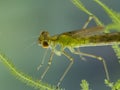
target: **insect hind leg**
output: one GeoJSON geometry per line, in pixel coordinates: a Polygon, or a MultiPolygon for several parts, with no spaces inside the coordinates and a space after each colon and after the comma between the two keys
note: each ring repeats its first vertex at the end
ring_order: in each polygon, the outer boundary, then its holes
{"type": "MultiPolygon", "coordinates": [[[[93,18],[96,23],[97,25],[96,19],[95,21],[94,15],[90,15],[89,17],[82,28],[84,30],[85,30],[91,21],[93,18]]],[[[87,60],[81,55],[79,55],[82,60],[87,60]]],[[[80,48],[77,48],[77,51],[80,52],[80,48]]]]}
{"type": "Polygon", "coordinates": [[[100,57],[101,56],[96,56],[94,55],[81,52],[78,52],[73,49],[70,48],[70,49],[72,53],[80,55],[89,57],[94,58],[102,62],[103,64],[106,76],[106,78],[109,82],[110,80],[108,70],[107,65],[104,58],[100,57]]]}

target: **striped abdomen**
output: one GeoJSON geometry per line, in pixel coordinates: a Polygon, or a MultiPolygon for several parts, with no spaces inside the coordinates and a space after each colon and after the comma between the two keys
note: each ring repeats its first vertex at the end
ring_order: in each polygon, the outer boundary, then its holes
{"type": "Polygon", "coordinates": [[[83,44],[80,46],[101,46],[99,45],[103,46],[101,45],[107,45],[120,44],[120,33],[105,33],[107,34],[95,35],[84,38],[82,39],[84,39],[84,43],[80,43],[83,44]]]}

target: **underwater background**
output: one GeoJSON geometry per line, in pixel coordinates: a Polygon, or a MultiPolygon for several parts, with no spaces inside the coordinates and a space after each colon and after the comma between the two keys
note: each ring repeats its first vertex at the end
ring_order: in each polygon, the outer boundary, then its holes
{"type": "MultiPolygon", "coordinates": [[[[40,76],[44,70],[47,65],[47,62],[49,58],[49,53],[47,54],[44,66],[38,71],[37,72],[37,67],[38,67],[46,50],[39,46],[37,41],[40,33],[41,31],[46,30],[52,35],[59,34],[65,32],[82,28],[82,27],[88,18],[88,15],[77,8],[71,1],[72,0],[8,0],[0,0],[0,51],[4,53],[14,64],[19,70],[32,77],[35,79],[40,79],[40,76]]],[[[73,65],[71,69],[66,76],[61,85],[62,88],[65,88],[65,90],[80,90],[80,83],[82,79],[86,79],[89,83],[92,90],[110,90],[109,88],[104,85],[105,74],[104,69],[102,63],[92,58],[86,57],[86,61],[81,60],[78,56],[73,54],[67,50],[66,50],[75,60],[73,65]]],[[[102,46],[98,47],[88,47],[80,48],[81,51],[103,57],[105,59],[108,66],[109,73],[110,75],[111,81],[116,81],[119,77],[120,79],[120,65],[116,56],[111,46],[102,46]]],[[[8,68],[5,67],[1,61],[0,62],[0,90],[36,90],[35,88],[31,87],[20,81],[14,76],[9,72],[8,68]]],[[[55,55],[50,69],[43,80],[43,81],[53,85],[56,85],[59,79],[63,73],[69,63],[69,60],[64,56],[63,55],[59,57],[55,55]]],[[[112,22],[111,21],[111,20],[101,7],[92,0],[81,0],[88,9],[92,12],[106,25],[112,22]]],[[[120,1],[118,0],[100,0],[115,11],[120,12],[119,5],[120,5],[120,1]]],[[[93,20],[88,27],[96,26],[95,22],[93,20]]]]}

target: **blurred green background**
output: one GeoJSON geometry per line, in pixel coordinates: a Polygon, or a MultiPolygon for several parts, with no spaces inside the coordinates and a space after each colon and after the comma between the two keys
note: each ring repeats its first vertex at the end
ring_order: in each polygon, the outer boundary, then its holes
{"type": "MultiPolygon", "coordinates": [[[[41,31],[46,30],[52,35],[57,34],[64,32],[82,28],[88,17],[86,14],[77,8],[72,4],[71,0],[0,0],[0,50],[9,57],[16,67],[21,71],[31,76],[36,79],[39,79],[43,71],[47,65],[47,62],[49,57],[49,53],[48,53],[44,67],[39,71],[36,70],[37,66],[39,65],[43,55],[44,55],[45,49],[42,49],[44,48],[38,46],[37,39],[41,31]]],[[[75,58],[75,60],[74,64],[72,68],[67,75],[61,85],[61,87],[65,88],[67,90],[80,90],[80,86],[79,85],[82,79],[87,79],[90,84],[90,88],[93,90],[110,90],[104,84],[105,75],[104,71],[103,66],[100,62],[91,58],[85,57],[88,60],[84,61],[82,60],[77,56],[72,54],[68,51],[73,58],[75,58]]],[[[120,79],[120,66],[118,63],[117,58],[113,50],[110,46],[102,46],[100,47],[91,47],[81,48],[82,53],[83,52],[90,53],[96,55],[101,56],[106,59],[108,66],[109,71],[111,80],[116,81],[119,77],[120,79]]],[[[28,86],[14,77],[4,65],[0,61],[0,90],[37,90],[29,86],[28,86]]],[[[54,56],[54,59],[51,67],[43,81],[49,83],[53,85],[56,85],[60,77],[63,73],[67,66],[69,62],[63,55],[60,57],[58,56],[54,56]]],[[[108,24],[111,22],[111,21],[107,15],[101,7],[91,0],[82,0],[86,7],[98,17],[103,23],[108,24]]],[[[100,0],[114,10],[118,12],[120,12],[120,1],[118,0],[100,0]]],[[[90,26],[95,26],[95,22],[91,22],[90,26]]]]}

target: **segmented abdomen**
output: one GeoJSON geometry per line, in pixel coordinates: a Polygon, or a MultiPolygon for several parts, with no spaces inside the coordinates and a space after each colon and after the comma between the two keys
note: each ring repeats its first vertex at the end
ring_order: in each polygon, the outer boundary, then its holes
{"type": "Polygon", "coordinates": [[[82,39],[84,39],[84,44],[83,42],[81,46],[101,46],[99,45],[103,46],[101,45],[107,45],[120,44],[120,33],[105,33],[107,34],[97,35],[92,36],[88,37],[82,39]]]}

